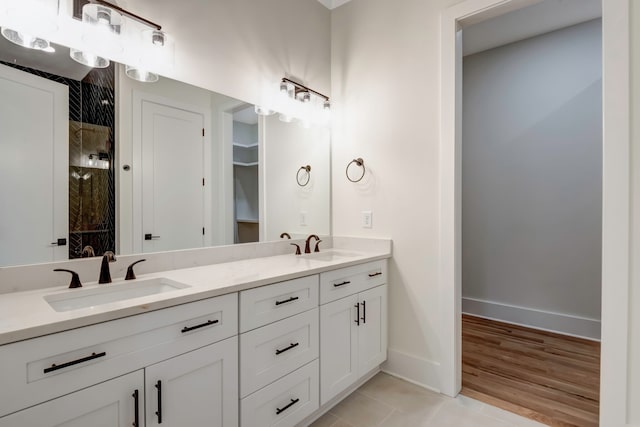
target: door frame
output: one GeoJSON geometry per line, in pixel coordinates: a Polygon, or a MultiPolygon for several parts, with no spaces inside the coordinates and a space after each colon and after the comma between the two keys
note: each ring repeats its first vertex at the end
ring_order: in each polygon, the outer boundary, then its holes
{"type": "MultiPolygon", "coordinates": [[[[203,125],[205,129],[205,136],[203,136],[203,171],[205,182],[212,183],[212,148],[210,130],[211,114],[210,109],[177,101],[173,99],[137,90],[133,90],[132,102],[133,106],[132,117],[132,163],[139,166],[132,169],[132,231],[133,253],[142,253],[143,242],[142,237],[144,232],[142,225],[142,191],[143,185],[142,172],[139,165],[142,165],[142,106],[145,101],[203,115],[203,125]]],[[[211,227],[212,219],[212,184],[205,187],[203,202],[203,225],[211,231],[204,235],[203,247],[211,246],[214,228],[211,227]]]]}
{"type": "MultiPolygon", "coordinates": [[[[602,2],[603,42],[603,156],[602,263],[602,321],[600,424],[608,426],[627,426],[628,326],[630,274],[630,125],[630,0],[607,0],[602,2]]],[[[439,264],[438,281],[441,311],[441,327],[439,339],[441,350],[441,392],[455,397],[461,389],[461,152],[462,76],[462,36],[459,30],[466,26],[536,3],[541,0],[466,0],[445,10],[441,16],[441,62],[439,184],[439,264]]]]}

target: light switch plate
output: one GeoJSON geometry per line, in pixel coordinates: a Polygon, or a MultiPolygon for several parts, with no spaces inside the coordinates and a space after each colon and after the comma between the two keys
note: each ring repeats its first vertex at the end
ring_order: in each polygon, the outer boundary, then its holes
{"type": "Polygon", "coordinates": [[[362,211],[362,227],[365,228],[372,228],[372,211],[362,211]]]}
{"type": "Polygon", "coordinates": [[[300,226],[307,226],[307,211],[300,211],[299,220],[300,218],[300,226]]]}

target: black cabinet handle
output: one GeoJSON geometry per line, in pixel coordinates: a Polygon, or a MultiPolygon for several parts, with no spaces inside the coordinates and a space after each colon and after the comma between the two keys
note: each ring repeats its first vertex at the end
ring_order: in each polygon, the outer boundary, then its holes
{"type": "Polygon", "coordinates": [[[278,415],[286,410],[295,404],[299,402],[300,399],[298,398],[294,399],[291,399],[291,402],[281,409],[280,408],[276,408],[276,414],[278,415]]]}
{"type": "Polygon", "coordinates": [[[136,388],[132,396],[134,399],[134,420],[133,427],[141,427],[139,423],[139,392],[136,388]]]}
{"type": "Polygon", "coordinates": [[[381,273],[383,272],[377,272],[375,273],[371,273],[367,275],[370,277],[375,277],[383,274],[381,273]]]}
{"type": "Polygon", "coordinates": [[[360,323],[360,303],[356,303],[354,307],[358,308],[357,309],[357,314],[355,322],[359,327],[360,323]]]}
{"type": "Polygon", "coordinates": [[[210,320],[204,323],[195,326],[189,327],[184,327],[180,332],[184,333],[201,328],[212,325],[220,322],[217,319],[215,320],[210,320]]]}
{"type": "Polygon", "coordinates": [[[346,285],[352,283],[349,281],[345,281],[341,283],[334,283],[333,285],[334,287],[338,287],[346,285]]]}
{"type": "Polygon", "coordinates": [[[363,323],[366,324],[366,301],[364,301],[360,304],[362,305],[363,317],[361,318],[363,323]]]}
{"type": "Polygon", "coordinates": [[[291,298],[281,301],[276,301],[275,304],[276,306],[290,302],[294,301],[299,299],[299,297],[291,297],[291,298]]]}
{"type": "Polygon", "coordinates": [[[151,240],[160,239],[160,236],[153,235],[150,233],[144,235],[144,239],[148,241],[151,240]]]}
{"type": "Polygon", "coordinates": [[[162,384],[160,380],[158,380],[155,386],[157,390],[158,410],[154,413],[157,415],[158,423],[159,424],[163,423],[162,422],[162,384]]]}
{"type": "Polygon", "coordinates": [[[106,356],[106,352],[102,352],[100,353],[93,353],[89,356],[88,356],[72,361],[57,365],[56,363],[52,364],[49,368],[45,368],[44,371],[45,374],[51,372],[82,363],[102,357],[106,356]]]}
{"type": "Polygon", "coordinates": [[[277,349],[275,353],[277,355],[279,355],[285,352],[298,346],[300,344],[297,342],[295,343],[293,343],[289,346],[281,350],[279,350],[277,349]]]}

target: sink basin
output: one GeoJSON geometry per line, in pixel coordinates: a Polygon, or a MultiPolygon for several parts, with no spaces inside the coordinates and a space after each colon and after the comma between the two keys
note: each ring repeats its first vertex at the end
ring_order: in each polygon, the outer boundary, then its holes
{"type": "Polygon", "coordinates": [[[307,254],[303,255],[305,258],[310,259],[329,262],[336,261],[340,261],[349,258],[357,257],[362,255],[360,253],[352,252],[337,250],[327,250],[327,251],[316,253],[307,254]]]}
{"type": "Polygon", "coordinates": [[[146,296],[165,293],[186,288],[190,286],[164,278],[151,278],[123,282],[116,284],[107,284],[91,289],[77,289],[70,291],[43,296],[47,302],[55,311],[62,312],[85,308],[93,307],[115,302],[146,296]]]}

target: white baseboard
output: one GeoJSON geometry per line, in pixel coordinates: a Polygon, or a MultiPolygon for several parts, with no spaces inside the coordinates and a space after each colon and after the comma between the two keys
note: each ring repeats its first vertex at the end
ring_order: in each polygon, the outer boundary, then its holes
{"type": "Polygon", "coordinates": [[[389,359],[382,365],[382,371],[399,378],[440,394],[440,364],[429,360],[395,350],[389,349],[387,354],[389,359]]]}
{"type": "Polygon", "coordinates": [[[489,301],[471,298],[462,298],[462,312],[471,315],[547,331],[599,341],[601,332],[601,324],[600,320],[534,309],[489,301]]]}

